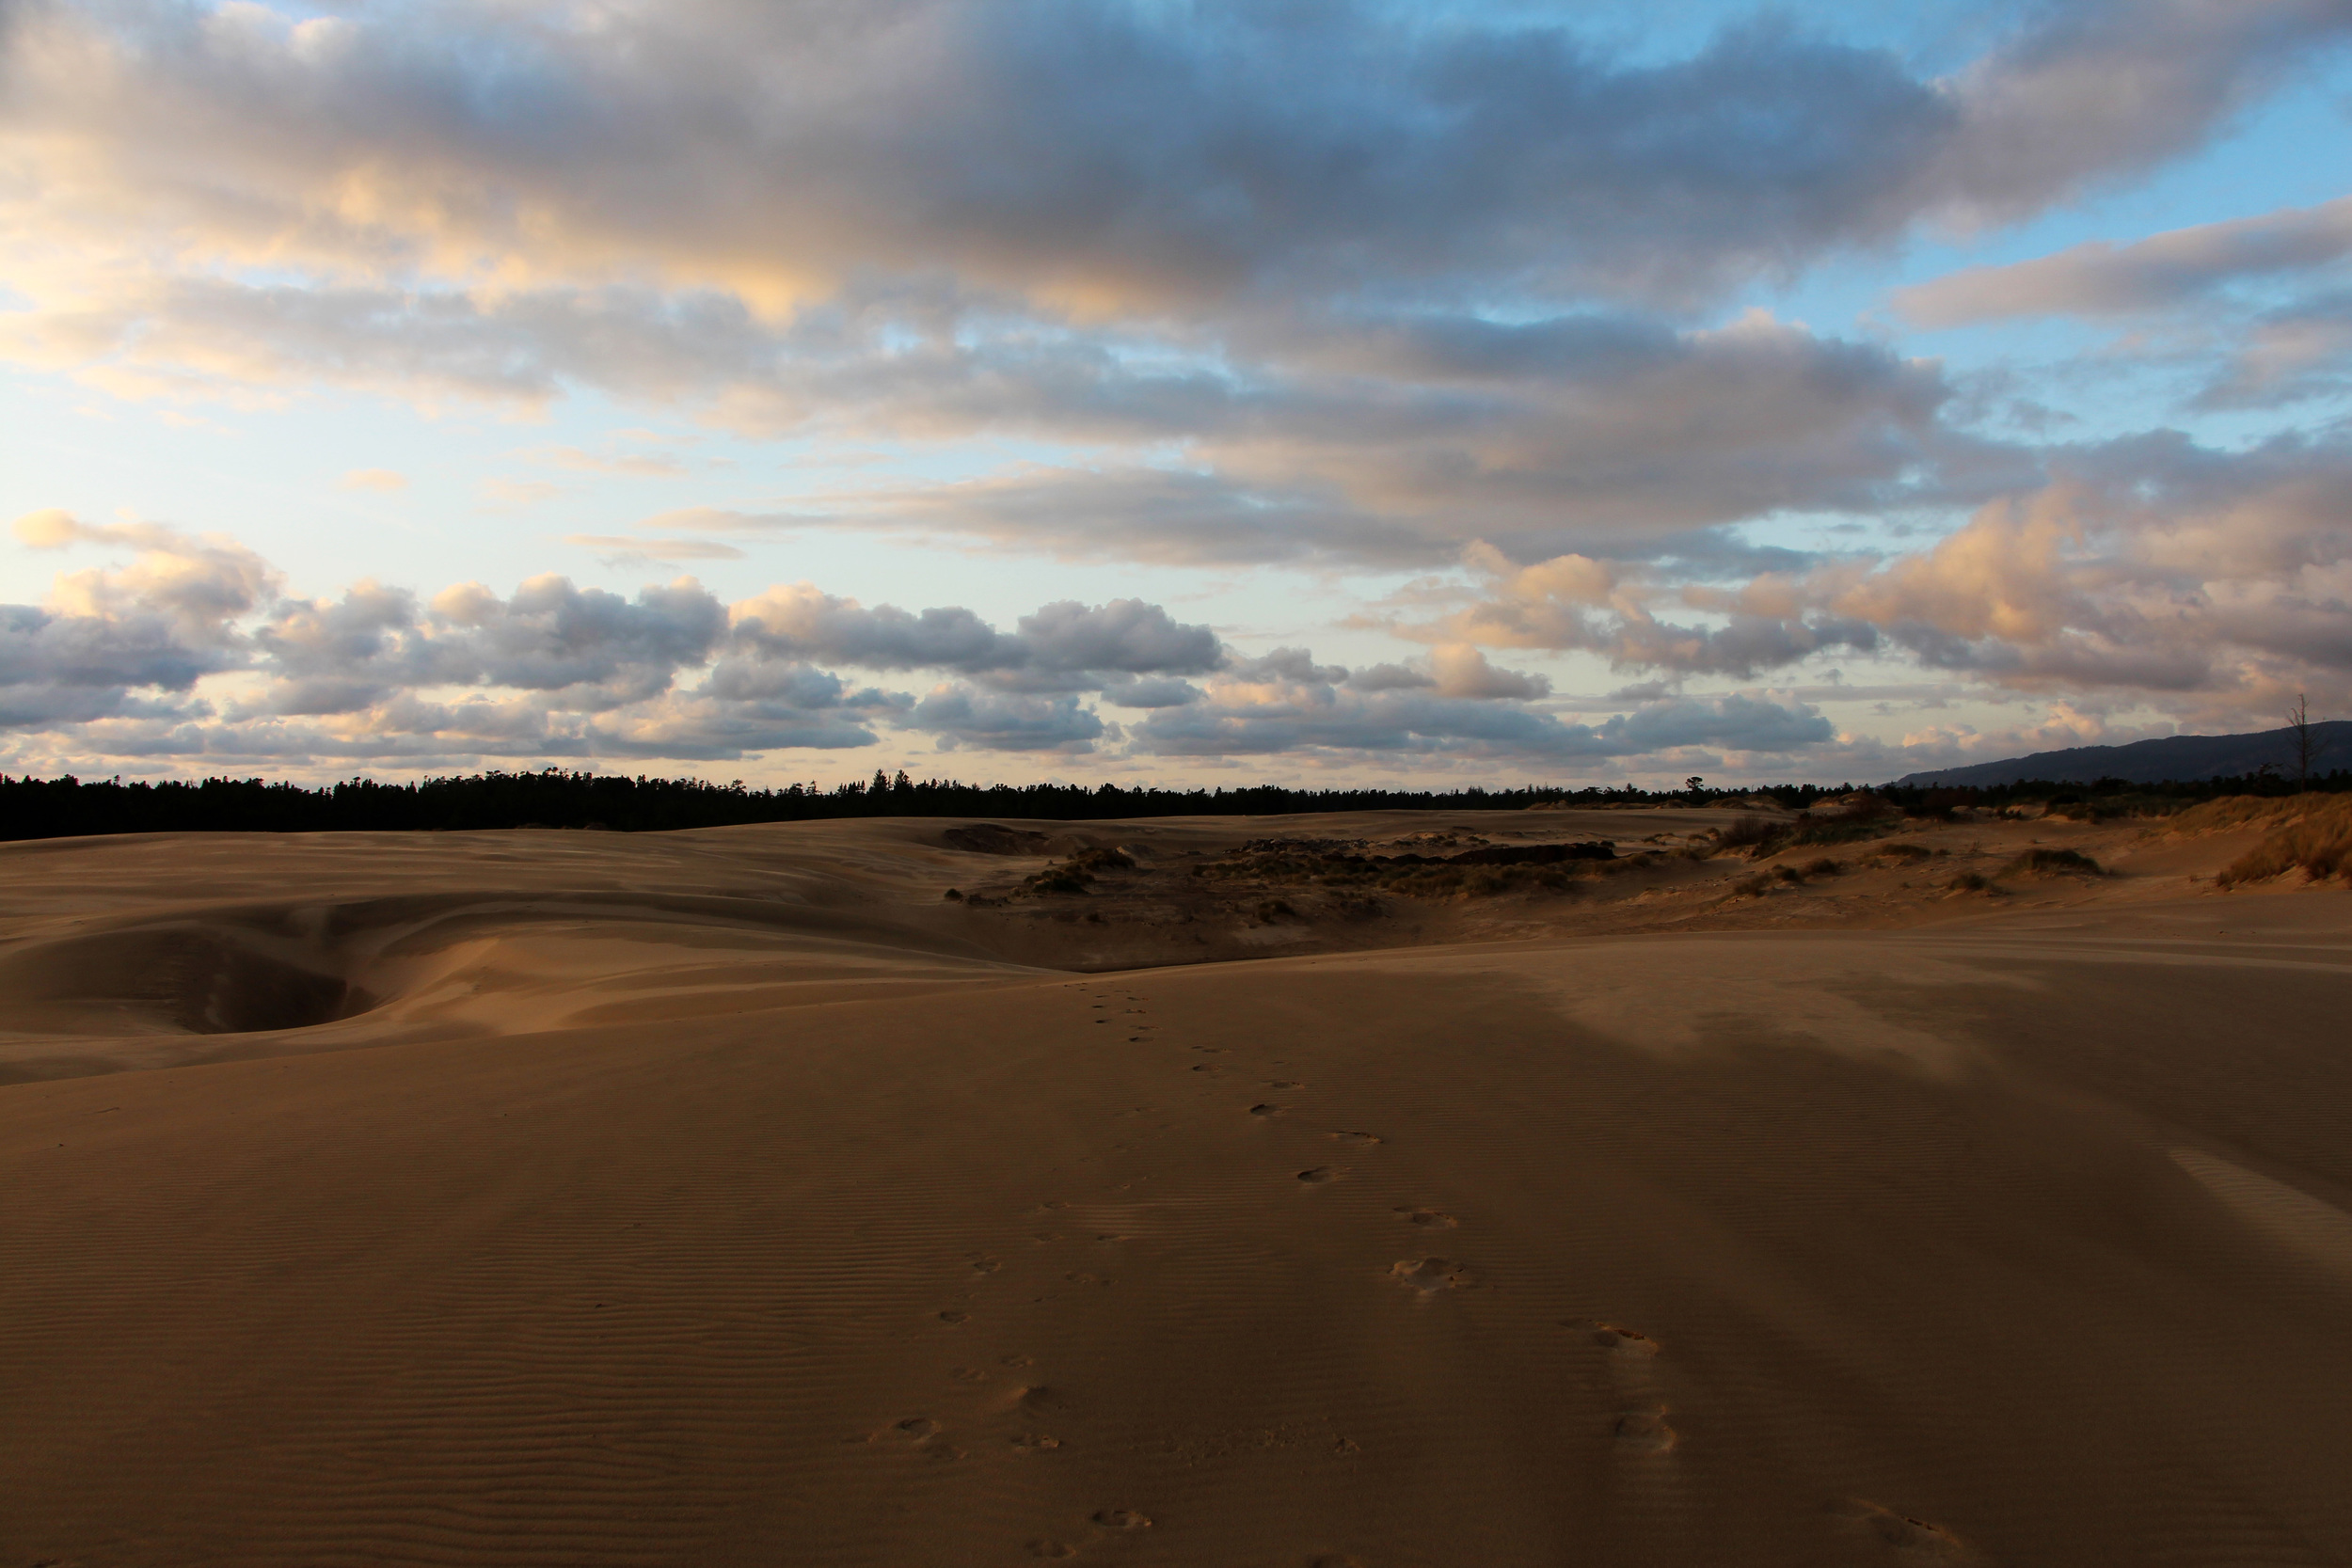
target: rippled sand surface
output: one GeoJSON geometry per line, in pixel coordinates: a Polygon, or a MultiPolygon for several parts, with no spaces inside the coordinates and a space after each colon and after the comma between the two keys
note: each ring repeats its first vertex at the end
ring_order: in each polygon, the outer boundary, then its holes
{"type": "Polygon", "coordinates": [[[1593,838],[1666,852],[1725,816],[1690,811],[1053,825],[996,854],[951,847],[943,822],[882,821],[691,832],[152,837],[0,846],[0,1565],[456,1563],[1315,1565],[2352,1563],[2352,898],[2336,890],[2215,894],[2209,877],[2245,845],[2019,824],[1920,829],[1923,852],[1736,894],[1755,865],[1672,858],[1554,888],[1419,900],[1259,887],[1192,873],[1268,834],[1433,847],[1593,838]],[[2004,863],[2034,839],[2094,851],[2110,872],[1952,893],[1941,870],[2004,863]],[[1048,857],[1123,851],[1084,895],[1023,895],[1048,857]]]}

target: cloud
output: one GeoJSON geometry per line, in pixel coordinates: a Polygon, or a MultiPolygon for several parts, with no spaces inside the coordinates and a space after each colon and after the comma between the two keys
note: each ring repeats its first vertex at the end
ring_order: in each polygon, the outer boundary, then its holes
{"type": "Polygon", "coordinates": [[[493,476],[481,482],[480,493],[484,501],[495,506],[517,508],[532,506],[564,493],[564,486],[547,481],[518,481],[493,476]]]}
{"type": "Polygon", "coordinates": [[[1331,754],[1384,753],[1498,759],[1577,768],[1643,753],[1706,746],[1767,752],[1800,750],[1834,738],[1834,728],[1815,709],[1737,696],[1709,701],[1679,700],[1593,725],[1570,722],[1492,694],[1444,695],[1432,679],[1416,686],[1381,673],[1359,685],[1343,668],[1316,666],[1305,649],[1282,649],[1214,676],[1201,702],[1152,713],[1132,729],[1133,750],[1152,755],[1203,757],[1302,752],[1331,754]]]}
{"type": "Polygon", "coordinates": [[[1095,309],[1359,287],[1370,278],[1514,278],[1540,287],[1687,295],[1836,247],[1885,238],[1924,214],[2011,217],[2192,148],[2347,23],[2330,0],[2179,0],[2054,6],[1949,80],[1922,80],[1889,53],[1846,47],[1772,24],[1736,26],[1684,59],[1622,61],[1557,24],[1360,3],[1209,13],[1148,6],[969,8],[935,0],[768,9],[710,0],[598,10],[595,24],[460,1],[423,13],[374,9],[299,20],[254,7],[18,7],[4,95],[51,217],[121,227],[128,213],[198,251],[351,275],[398,268],[565,280],[657,277],[774,306],[828,292],[855,274],[953,275],[969,286],[1095,309]]]}
{"type": "Polygon", "coordinates": [[[389,468],[372,467],[348,470],[338,480],[338,488],[346,490],[392,493],[406,489],[410,483],[405,475],[389,468]]]}
{"type": "Polygon", "coordinates": [[[1826,721],[1804,703],[1753,696],[1675,700],[1574,724],[1541,707],[1550,689],[1542,676],[1496,667],[1478,647],[1449,641],[1420,660],[1351,671],[1295,646],[1247,657],[1146,601],[1052,602],[1000,630],[964,608],[868,608],[804,583],[779,587],[729,606],[686,577],[625,596],[543,574],[505,594],[468,581],[426,596],[405,587],[361,580],[328,597],[287,594],[273,567],[233,541],[146,523],[93,525],[51,510],[18,519],[18,539],[36,547],[127,552],[127,563],[59,575],[48,607],[0,606],[0,759],[21,768],[43,757],[112,758],[183,767],[457,768],[523,760],[666,759],[716,762],[791,750],[845,751],[926,737],[938,749],[1123,760],[1300,756],[1324,764],[1375,759],[1532,766],[1565,771],[1711,748],[1756,757],[1791,754],[1831,740],[1826,721]],[[833,665],[944,674],[920,693],[855,684],[833,665]],[[1109,721],[1098,704],[1141,715],[1133,725],[1109,721]]]}
{"type": "Polygon", "coordinates": [[[644,478],[673,478],[684,476],[689,471],[685,464],[670,454],[637,452],[596,453],[573,446],[549,446],[532,450],[521,454],[530,459],[576,470],[644,478]]]}
{"type": "Polygon", "coordinates": [[[1225,652],[1210,627],[1178,624],[1161,607],[1126,599],[1092,608],[1073,601],[1057,601],[1020,619],[1013,633],[999,633],[968,610],[951,607],[911,612],[887,605],[867,608],[804,583],[772,588],[732,608],[737,639],[773,657],[808,657],[880,670],[950,670],[983,679],[1001,689],[1057,690],[1092,689],[1112,683],[1129,687],[1136,677],[1200,673],[1217,667],[1225,652]]]}
{"type": "Polygon", "coordinates": [[[1159,606],[1126,598],[1092,608],[1075,601],[1057,601],[1019,619],[1017,636],[1027,655],[1025,667],[1049,675],[1088,674],[1103,671],[1126,675],[1202,673],[1216,667],[1224,657],[1223,646],[1208,626],[1179,624],[1159,606]]]}
{"type": "Polygon", "coordinates": [[[2199,147],[2262,95],[2352,33],[2352,11],[2337,0],[2079,0],[2036,8],[2029,24],[1938,87],[1953,116],[1948,132],[1925,154],[1915,189],[1920,200],[1977,223],[2004,222],[2078,194],[2088,186],[2134,174],[2199,147]]]}
{"type": "Polygon", "coordinates": [[[935,688],[909,711],[907,724],[932,734],[944,751],[964,746],[998,752],[1053,752],[1070,754],[1089,753],[1108,730],[1103,721],[1073,696],[1050,698],[986,691],[961,685],[935,688]]]}
{"type": "Polygon", "coordinates": [[[87,525],[64,510],[48,509],[21,515],[12,526],[19,542],[34,549],[60,550],[85,546],[133,552],[129,565],[58,574],[46,607],[0,606],[0,728],[43,727],[122,716],[158,716],[201,711],[201,703],[184,700],[204,675],[236,666],[244,656],[237,623],[273,602],[280,580],[267,563],[236,543],[218,537],[195,538],[159,524],[87,525]]]}
{"type": "Polygon", "coordinates": [[[2352,289],[2334,289],[2255,316],[2192,404],[2202,411],[2277,407],[2296,401],[2339,395],[2352,386],[2352,289]]]}
{"type": "Polygon", "coordinates": [[[2352,444],[2283,436],[2242,453],[2215,451],[2168,434],[2072,451],[2048,483],[1984,506],[1963,527],[1916,553],[1826,562],[1799,573],[1766,572],[1732,587],[1676,580],[1631,564],[1570,556],[1521,569],[1494,552],[1471,558],[1487,573],[1487,594],[1471,607],[1412,630],[1432,641],[1596,651],[1620,669],[1749,677],[1827,651],[1873,652],[2012,690],[2208,699],[2207,711],[2266,711],[2296,689],[2352,697],[2352,444]],[[1668,621],[1669,607],[1694,618],[1668,621]]]}
{"type": "MultiPolygon", "coordinates": [[[[866,507],[1080,552],[1093,536],[1200,559],[1432,559],[1431,541],[1503,540],[1526,562],[1629,534],[1910,499],[1970,451],[1935,424],[1946,392],[1935,368],[1770,322],[1680,334],[1628,312],[1703,309],[1835,253],[1889,243],[1925,220],[2007,221],[2188,150],[2352,25],[2340,0],[2078,0],[2042,8],[1949,78],[1778,24],[1735,26],[1679,59],[1629,59],[1554,21],[1346,1],[1286,8],[961,6],[931,0],[771,10],[718,0],[542,14],[486,0],[309,16],[128,1],[17,6],[0,76],[0,147],[20,174],[0,195],[12,241],[0,278],[26,306],[0,315],[0,352],[134,395],[267,398],[314,385],[533,409],[577,387],[648,401],[737,430],[937,438],[1019,432],[1065,441],[1184,444],[1183,472],[1116,464],[866,507]],[[1088,521],[1089,499],[1117,497],[1137,520],[1088,521]]],[[[549,447],[543,460],[594,471],[669,475],[669,454],[549,447]]],[[[527,505],[551,492],[504,479],[490,499],[527,505]]]]}
{"type": "Polygon", "coordinates": [[[2017,317],[2050,315],[2111,316],[2167,310],[2198,301],[2238,282],[2328,267],[2352,254],[2352,198],[2342,198],[2313,207],[2284,209],[2259,216],[2174,230],[2123,246],[2098,240],[2025,262],[1967,269],[1897,292],[1895,305],[1908,319],[1923,326],[1942,328],[2017,317]]]}
{"type": "Polygon", "coordinates": [[[167,625],[175,637],[196,644],[225,645],[234,641],[232,623],[272,601],[282,580],[274,568],[248,548],[222,535],[192,536],[166,525],[152,523],[88,524],[57,508],[20,515],[12,527],[20,542],[32,548],[60,550],[78,546],[132,550],[130,565],[59,575],[52,587],[50,609],[73,618],[101,621],[156,620],[167,625]]]}
{"type": "Polygon", "coordinates": [[[1489,663],[1481,650],[1470,645],[1445,645],[1432,652],[1433,688],[1440,697],[1525,701],[1546,696],[1551,688],[1549,679],[1540,675],[1498,669],[1489,663]]]}
{"type": "MultiPolygon", "coordinates": [[[[813,493],[771,513],[692,507],[645,518],[642,530],[704,534],[842,528],[969,539],[1074,557],[1223,563],[1303,562],[1397,566],[1441,564],[1476,538],[1533,562],[1574,546],[1639,551],[1764,513],[1872,511],[1977,498],[2031,467],[2031,455],[1956,434],[1940,418],[1952,391],[1937,365],[1752,314],[1720,328],[1681,330],[1613,317],[1500,324],[1423,312],[1408,319],[1272,329],[1248,345],[1265,357],[1226,372],[1232,393],[1213,410],[1137,433],[1184,444],[1181,463],[1116,458],[1055,467],[1033,463],[963,481],[813,493]]],[[[1001,427],[1021,428],[1032,406],[1010,393],[994,414],[1001,427]]],[[[1029,435],[1068,435],[1041,411],[1029,435]]]]}
{"type": "Polygon", "coordinates": [[[563,537],[565,544],[596,551],[606,564],[710,560],[743,560],[744,551],[723,543],[701,540],[658,540],[628,535],[571,534],[563,537]]]}

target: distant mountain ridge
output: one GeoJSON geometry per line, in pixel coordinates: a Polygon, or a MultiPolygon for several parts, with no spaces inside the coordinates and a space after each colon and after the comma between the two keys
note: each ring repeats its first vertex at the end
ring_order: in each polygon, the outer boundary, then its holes
{"type": "MultiPolygon", "coordinates": [[[[2290,727],[2265,732],[2225,736],[2176,736],[2115,746],[2083,747],[2046,752],[2000,761],[1913,773],[1896,781],[1902,785],[1994,786],[2030,780],[2088,784],[2106,777],[2141,784],[2250,775],[2267,765],[2277,773],[2292,779],[2296,766],[2295,736],[2290,727]]],[[[2352,720],[2312,723],[2314,775],[2352,766],[2352,720]]]]}

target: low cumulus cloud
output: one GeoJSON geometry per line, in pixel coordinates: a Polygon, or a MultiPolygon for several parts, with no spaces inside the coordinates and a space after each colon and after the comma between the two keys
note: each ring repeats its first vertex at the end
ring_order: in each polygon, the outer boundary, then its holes
{"type": "Polygon", "coordinates": [[[1511,678],[1461,651],[1441,651],[1433,672],[1417,680],[1398,667],[1381,666],[1354,676],[1343,667],[1318,665],[1305,649],[1288,648],[1235,664],[1208,682],[1202,701],[1150,715],[1132,730],[1135,751],[1165,756],[1224,756],[1286,753],[1454,757],[1524,762],[1569,768],[1700,747],[1733,752],[1783,753],[1831,741],[1836,731],[1817,709],[1735,695],[1713,699],[1677,699],[1594,725],[1571,722],[1509,699],[1533,693],[1500,690],[1511,678]],[[1461,677],[1474,669],[1467,692],[1461,677]]]}
{"type": "Polygon", "coordinates": [[[1000,629],[963,607],[869,607],[801,582],[727,604],[687,577],[622,595],[544,574],[504,594],[472,581],[430,594],[363,580],[328,598],[292,594],[269,563],[232,541],[151,523],[91,525],[54,510],[19,519],[18,541],[36,549],[85,549],[128,560],[59,575],[48,605],[0,608],[0,759],[60,754],[182,767],[478,766],[522,759],[722,761],[790,751],[845,751],[916,739],[943,752],[1127,760],[1294,756],[1315,761],[1456,761],[1574,770],[1692,754],[1788,756],[1836,738],[1819,710],[1793,698],[1668,696],[1595,723],[1568,722],[1548,709],[1549,680],[1498,664],[1470,640],[1446,641],[1420,657],[1350,670],[1295,646],[1248,657],[1147,601],[1053,602],[1000,629]],[[846,672],[933,675],[919,690],[860,682],[846,672]]]}
{"type": "Polygon", "coordinates": [[[1588,650],[1629,671],[1750,677],[1824,653],[1879,653],[2003,689],[2208,700],[2208,711],[2269,715],[2285,693],[2307,689],[2341,703],[2352,689],[2352,445],[2286,436],[2240,453],[2212,450],[2177,436],[2153,436],[2075,451],[2049,484],[1988,504],[1958,530],[1915,553],[1842,560],[1727,585],[1674,581],[1636,564],[1571,555],[1519,568],[1495,551],[1472,555],[1486,585],[1476,604],[1415,629],[1422,637],[1492,646],[1588,650]]]}

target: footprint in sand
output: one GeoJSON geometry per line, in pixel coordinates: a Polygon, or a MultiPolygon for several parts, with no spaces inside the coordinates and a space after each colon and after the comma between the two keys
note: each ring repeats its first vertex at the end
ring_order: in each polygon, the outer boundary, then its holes
{"type": "Polygon", "coordinates": [[[1570,1325],[1590,1329],[1594,1343],[1619,1359],[1631,1363],[1646,1362],[1659,1355],[1661,1348],[1658,1341],[1645,1334],[1618,1325],[1583,1320],[1566,1320],[1570,1325]]]}
{"type": "Polygon", "coordinates": [[[1200,1064],[1195,1066],[1191,1070],[1196,1073],[1214,1074],[1220,1074],[1226,1071],[1226,1068],[1218,1064],[1200,1064]]]}
{"type": "Polygon", "coordinates": [[[1883,1543],[1907,1560],[1958,1565],[1982,1562],[1981,1556],[1943,1528],[1856,1497],[1833,1508],[1832,1512],[1856,1531],[1883,1543]]]}
{"type": "Polygon", "coordinates": [[[970,1314],[962,1310],[948,1309],[940,1311],[937,1315],[938,1319],[945,1323],[951,1325],[961,1324],[968,1321],[970,1314]]]}
{"type": "Polygon", "coordinates": [[[1126,1509],[1106,1509],[1094,1513],[1091,1517],[1093,1523],[1103,1528],[1122,1530],[1133,1530],[1152,1528],[1153,1522],[1150,1517],[1136,1511],[1126,1509]]]}
{"type": "Polygon", "coordinates": [[[1056,1450],[1060,1447],[1059,1439],[1049,1434],[1033,1433],[1022,1434],[1010,1440],[1015,1452],[1025,1455],[1029,1455],[1056,1450]]]}
{"type": "Polygon", "coordinates": [[[1356,1147],[1370,1147],[1379,1145],[1385,1142],[1383,1138],[1367,1132],[1347,1131],[1333,1131],[1327,1135],[1333,1140],[1356,1147]]]}
{"type": "Polygon", "coordinates": [[[1030,1416],[1047,1416],[1067,1411],[1072,1404],[1068,1397],[1059,1387],[1040,1385],[1022,1387],[1014,1394],[1010,1402],[1011,1407],[1030,1416]]]}
{"type": "Polygon", "coordinates": [[[1056,1559],[1066,1558],[1075,1555],[1076,1547],[1056,1540],[1041,1538],[1030,1542],[1027,1548],[1032,1556],[1042,1559],[1056,1559]]]}
{"type": "Polygon", "coordinates": [[[1472,1276],[1467,1265],[1457,1261],[1439,1258],[1400,1260],[1391,1266],[1390,1277],[1425,1296],[1446,1290],[1465,1287],[1471,1283],[1472,1276]]]}
{"type": "Polygon", "coordinates": [[[1613,1429],[1615,1444],[1623,1450],[1645,1454],[1661,1454],[1673,1450],[1678,1440],[1678,1435],[1665,1419],[1666,1411],[1662,1408],[1629,1412],[1617,1417],[1613,1429]]]}
{"type": "Polygon", "coordinates": [[[1295,1177],[1299,1182],[1313,1185],[1325,1184],[1339,1180],[1344,1173],[1343,1167],[1318,1166],[1299,1171],[1295,1177]]]}
{"type": "Polygon", "coordinates": [[[998,1271],[1001,1267],[1001,1261],[993,1258],[977,1255],[970,1259],[970,1265],[974,1273],[986,1275],[998,1271]]]}
{"type": "Polygon", "coordinates": [[[1263,1081],[1266,1086],[1280,1090],[1295,1090],[1305,1087],[1304,1084],[1296,1081],[1271,1080],[1263,1081]]]}
{"type": "Polygon", "coordinates": [[[1391,1211],[1408,1223],[1422,1227],[1443,1228],[1455,1227],[1459,1222],[1453,1216],[1434,1208],[1400,1206],[1391,1211]]]}
{"type": "Polygon", "coordinates": [[[939,1423],[927,1418],[912,1417],[895,1422],[893,1430],[913,1438],[920,1439],[931,1436],[940,1431],[939,1423]]]}
{"type": "Polygon", "coordinates": [[[1249,1114],[1254,1117],[1278,1117],[1285,1114],[1287,1107],[1278,1103],[1268,1102],[1260,1102],[1249,1107],[1249,1114]]]}

